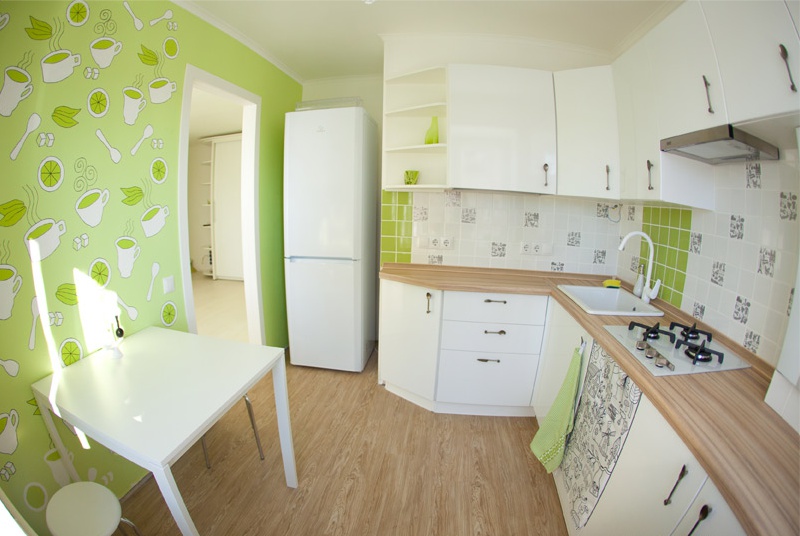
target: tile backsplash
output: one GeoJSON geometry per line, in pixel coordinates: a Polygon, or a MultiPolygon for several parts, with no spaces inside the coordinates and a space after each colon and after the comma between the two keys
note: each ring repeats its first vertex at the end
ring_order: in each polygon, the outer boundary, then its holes
{"type": "Polygon", "coordinates": [[[774,365],[777,361],[786,329],[797,267],[799,228],[797,202],[800,191],[797,151],[787,151],[778,162],[752,161],[715,167],[716,211],[553,196],[475,191],[416,192],[382,192],[381,261],[508,268],[614,275],[633,284],[640,262],[647,262],[647,246],[637,237],[632,238],[621,253],[618,248],[622,237],[630,231],[645,231],[655,244],[653,279],[662,279],[661,297],[691,315],[706,322],[774,365]]]}

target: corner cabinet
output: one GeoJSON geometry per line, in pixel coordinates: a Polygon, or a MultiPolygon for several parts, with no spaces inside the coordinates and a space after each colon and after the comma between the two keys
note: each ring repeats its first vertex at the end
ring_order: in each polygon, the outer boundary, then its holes
{"type": "Polygon", "coordinates": [[[436,67],[389,78],[384,81],[384,101],[382,187],[386,189],[402,189],[413,190],[446,188],[448,183],[447,162],[447,102],[446,68],[436,67]],[[425,136],[435,117],[438,124],[438,143],[425,144],[425,136]],[[407,169],[419,171],[418,184],[411,186],[404,185],[404,173],[407,169]]]}
{"type": "Polygon", "coordinates": [[[456,188],[484,189],[532,193],[556,193],[557,177],[555,106],[552,72],[500,66],[454,64],[448,66],[448,129],[449,141],[448,154],[450,186],[456,188]]]}
{"type": "Polygon", "coordinates": [[[389,391],[426,409],[439,413],[508,416],[529,416],[534,413],[531,403],[537,373],[548,300],[546,296],[443,291],[381,279],[379,354],[379,380],[389,391]]]}

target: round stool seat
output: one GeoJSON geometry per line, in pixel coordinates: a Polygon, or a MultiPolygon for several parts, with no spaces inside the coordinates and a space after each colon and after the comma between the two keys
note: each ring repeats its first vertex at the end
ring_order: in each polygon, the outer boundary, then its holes
{"type": "Polygon", "coordinates": [[[117,528],[121,519],[121,505],[114,493],[104,486],[94,482],[76,482],[65,486],[55,493],[47,505],[46,514],[46,524],[54,536],[110,536],[117,528]]]}

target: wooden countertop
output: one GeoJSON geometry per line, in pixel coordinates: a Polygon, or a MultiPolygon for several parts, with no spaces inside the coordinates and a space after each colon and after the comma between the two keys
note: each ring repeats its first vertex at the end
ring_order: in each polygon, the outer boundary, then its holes
{"type": "Polygon", "coordinates": [[[549,295],[568,311],[616,360],[673,427],[705,469],[736,515],[744,530],[750,535],[779,536],[800,535],[800,435],[773,410],[764,400],[774,368],[729,338],[660,299],[651,302],[666,313],[662,321],[697,322],[699,328],[711,331],[721,343],[734,349],[751,364],[752,368],[714,373],[654,377],[602,326],[628,324],[632,317],[588,315],[558,288],[558,284],[600,285],[608,276],[516,270],[386,263],[381,270],[380,278],[441,290],[515,293],[549,295]]]}

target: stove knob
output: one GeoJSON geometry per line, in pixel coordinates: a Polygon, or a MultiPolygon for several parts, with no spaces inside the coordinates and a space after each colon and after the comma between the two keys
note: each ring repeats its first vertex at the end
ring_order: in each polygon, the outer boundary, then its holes
{"type": "Polygon", "coordinates": [[[650,347],[649,346],[645,352],[645,356],[650,359],[657,357],[661,357],[658,351],[654,348],[650,347]]]}

